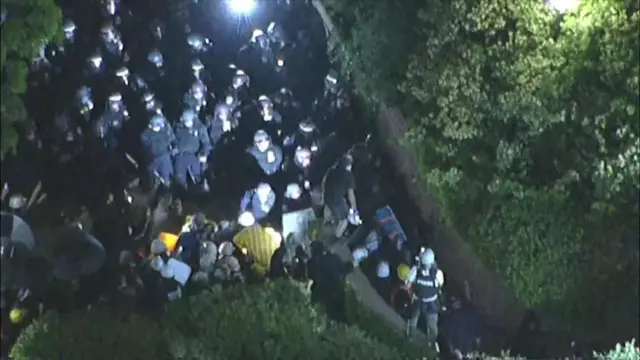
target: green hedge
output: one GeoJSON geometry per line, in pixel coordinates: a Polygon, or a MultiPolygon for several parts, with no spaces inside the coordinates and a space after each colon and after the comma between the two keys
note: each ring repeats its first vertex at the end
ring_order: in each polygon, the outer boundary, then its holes
{"type": "Polygon", "coordinates": [[[308,297],[296,284],[285,281],[277,281],[258,286],[237,286],[217,295],[209,293],[194,296],[170,305],[162,318],[157,321],[137,316],[124,318],[107,308],[96,308],[64,316],[48,314],[27,328],[12,351],[14,360],[48,360],[52,359],[79,360],[147,359],[160,360],[188,359],[193,360],[275,359],[286,360],[362,359],[399,360],[423,358],[412,346],[403,346],[404,339],[383,325],[373,314],[362,310],[363,306],[348,306],[356,311],[349,316],[351,325],[337,324],[328,320],[323,311],[313,306],[308,297]],[[355,325],[366,325],[366,330],[355,325]]]}

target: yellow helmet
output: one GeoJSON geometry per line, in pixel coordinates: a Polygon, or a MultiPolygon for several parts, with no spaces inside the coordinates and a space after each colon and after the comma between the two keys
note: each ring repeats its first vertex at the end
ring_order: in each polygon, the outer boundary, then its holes
{"type": "Polygon", "coordinates": [[[397,269],[397,274],[398,278],[402,281],[404,281],[406,280],[408,276],[410,271],[410,267],[408,265],[404,264],[400,264],[397,269]]]}
{"type": "Polygon", "coordinates": [[[10,311],[9,317],[11,322],[15,324],[21,323],[25,318],[28,312],[27,309],[21,308],[15,308],[10,311]]]}

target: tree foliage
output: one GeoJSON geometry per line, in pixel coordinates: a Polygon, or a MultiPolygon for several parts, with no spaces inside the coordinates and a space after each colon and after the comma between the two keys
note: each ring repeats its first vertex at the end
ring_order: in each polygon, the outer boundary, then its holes
{"type": "MultiPolygon", "coordinates": [[[[420,155],[423,182],[440,201],[442,218],[463,233],[488,265],[503,275],[530,306],[549,309],[583,327],[588,320],[601,334],[603,325],[611,336],[638,335],[638,273],[640,153],[639,90],[640,62],[640,19],[637,2],[629,0],[582,0],[578,9],[561,15],[538,0],[511,1],[485,0],[428,0],[419,5],[399,5],[407,17],[379,13],[390,1],[366,4],[367,10],[356,7],[356,22],[338,21],[343,41],[338,55],[366,100],[393,99],[389,104],[401,107],[411,126],[404,142],[420,155]],[[395,39],[406,39],[407,54],[398,53],[386,44],[395,39]],[[390,66],[402,70],[403,76],[388,76],[390,66]],[[604,316],[588,316],[605,310],[604,316]],[[398,91],[390,97],[388,88],[398,91]]],[[[350,16],[343,0],[329,0],[327,5],[337,19],[350,16]]]]}
{"type": "Polygon", "coordinates": [[[42,46],[59,38],[62,26],[62,16],[59,8],[54,0],[1,0],[0,5],[7,15],[7,21],[2,25],[0,45],[0,65],[1,83],[0,122],[1,126],[0,153],[3,156],[9,151],[15,148],[18,139],[15,125],[27,118],[27,111],[24,106],[23,99],[28,87],[27,80],[32,61],[40,52],[42,46]]]}
{"type": "MultiPolygon", "coordinates": [[[[368,329],[339,324],[329,321],[322,310],[313,306],[308,297],[298,286],[284,280],[253,287],[241,286],[227,290],[220,294],[204,293],[169,305],[163,315],[154,319],[139,316],[121,317],[108,308],[95,308],[65,316],[49,314],[28,327],[12,351],[13,360],[46,360],[54,357],[70,360],[99,359],[166,360],[180,359],[201,360],[250,359],[282,360],[315,359],[404,359],[424,356],[407,346],[396,348],[394,343],[385,343],[383,337],[370,335],[368,329]]],[[[360,312],[359,319],[367,319],[367,325],[375,324],[380,328],[376,333],[389,333],[393,331],[360,312]]]]}

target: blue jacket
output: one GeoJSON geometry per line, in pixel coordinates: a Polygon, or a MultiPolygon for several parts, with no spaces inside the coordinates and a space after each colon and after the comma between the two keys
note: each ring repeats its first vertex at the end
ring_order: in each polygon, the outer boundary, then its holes
{"type": "Polygon", "coordinates": [[[274,206],[276,201],[276,194],[272,191],[269,195],[266,202],[267,207],[269,210],[265,212],[262,208],[262,204],[259,198],[255,189],[253,189],[246,192],[241,201],[240,207],[242,211],[249,211],[253,214],[254,218],[258,221],[263,219],[267,216],[270,211],[274,206]]]}
{"type": "Polygon", "coordinates": [[[248,151],[256,160],[260,166],[267,175],[271,175],[278,171],[281,165],[283,160],[283,156],[282,151],[279,147],[272,144],[266,151],[260,152],[256,146],[252,146],[248,151]],[[270,153],[274,156],[274,161],[270,162],[269,163],[268,158],[270,153]]]}
{"type": "Polygon", "coordinates": [[[199,123],[195,123],[190,129],[184,126],[180,126],[175,130],[176,148],[179,154],[196,154],[204,156],[208,156],[210,153],[212,148],[209,136],[206,127],[199,123]]]}
{"type": "Polygon", "coordinates": [[[169,127],[167,127],[157,132],[156,132],[151,129],[147,129],[141,134],[141,139],[145,152],[149,159],[155,159],[166,155],[170,155],[175,142],[175,138],[172,131],[169,127]]]}

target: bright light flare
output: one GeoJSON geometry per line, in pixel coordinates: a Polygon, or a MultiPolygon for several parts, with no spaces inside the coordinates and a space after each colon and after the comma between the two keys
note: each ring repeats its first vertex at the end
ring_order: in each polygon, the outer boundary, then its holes
{"type": "Polygon", "coordinates": [[[560,13],[567,13],[565,12],[576,10],[579,6],[580,4],[580,0],[547,0],[547,5],[551,8],[559,12],[560,13]]]}
{"type": "Polygon", "coordinates": [[[255,224],[255,219],[252,213],[247,211],[241,214],[238,219],[238,223],[242,226],[245,227],[249,227],[255,224]]]}
{"type": "Polygon", "coordinates": [[[229,3],[230,8],[234,13],[239,14],[243,14],[247,15],[251,13],[255,9],[257,5],[256,0],[230,0],[229,3]]]}

